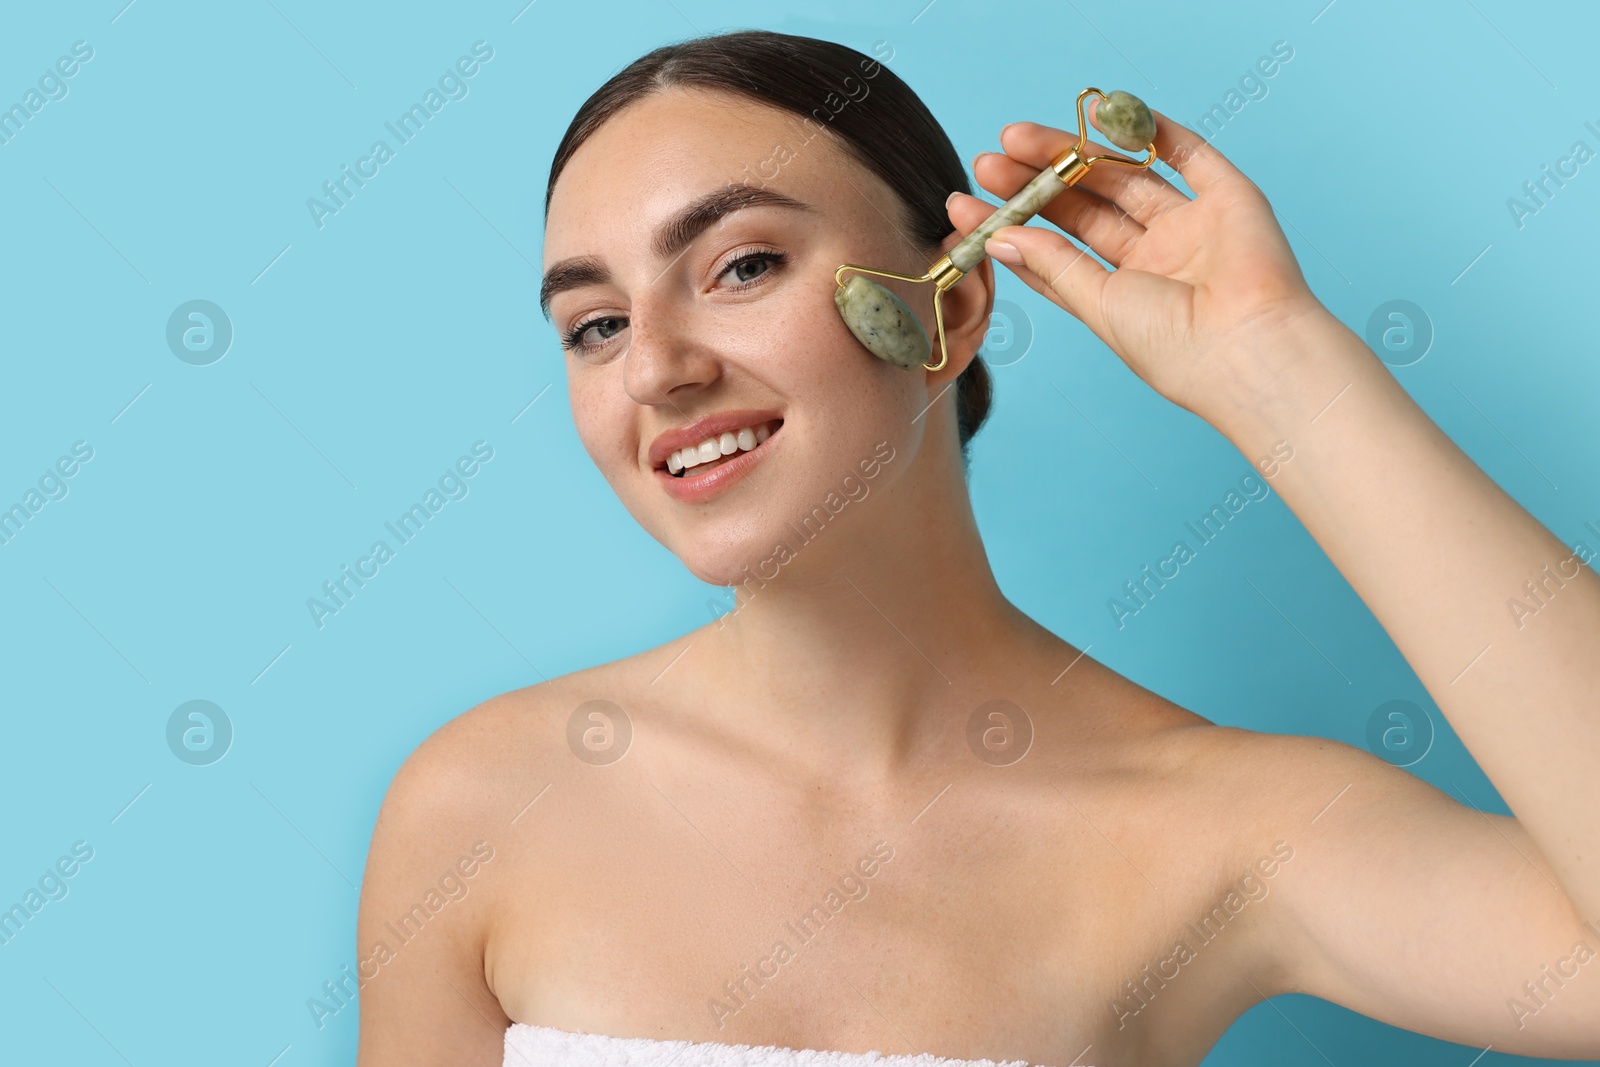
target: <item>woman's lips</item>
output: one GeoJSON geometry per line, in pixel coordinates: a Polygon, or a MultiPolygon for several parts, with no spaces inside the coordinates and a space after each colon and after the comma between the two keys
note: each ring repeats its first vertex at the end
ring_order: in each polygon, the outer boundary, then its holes
{"type": "Polygon", "coordinates": [[[729,416],[724,416],[719,420],[701,420],[716,425],[718,421],[728,423],[727,429],[707,434],[702,441],[662,455],[655,465],[666,467],[668,473],[681,478],[688,470],[705,469],[723,462],[732,455],[751,450],[779,428],[784,420],[780,417],[768,418],[741,426],[728,422],[729,416]],[[710,458],[701,459],[707,445],[712,447],[710,458]]]}
{"type": "Polygon", "coordinates": [[[689,468],[680,476],[674,476],[663,467],[655,469],[653,473],[669,496],[681,502],[700,502],[722,493],[765,459],[774,440],[781,434],[782,423],[753,449],[728,456],[720,462],[689,468]]]}

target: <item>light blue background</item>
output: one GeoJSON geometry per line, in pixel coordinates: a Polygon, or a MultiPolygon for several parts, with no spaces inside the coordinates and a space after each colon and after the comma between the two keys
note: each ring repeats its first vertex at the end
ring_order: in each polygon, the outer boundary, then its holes
{"type": "MultiPolygon", "coordinates": [[[[1564,542],[1600,544],[1582,525],[1600,520],[1594,294],[1600,163],[1591,163],[1520,229],[1506,202],[1600,123],[1594,6],[1485,0],[1428,3],[996,4],[965,0],[735,4],[524,1],[427,6],[252,0],[228,4],[109,1],[8,7],[0,31],[0,106],[17,100],[79,39],[95,56],[0,151],[4,419],[0,423],[0,506],[9,506],[80,439],[95,455],[0,553],[4,638],[3,906],[81,838],[96,855],[0,954],[1,1059],[89,1064],[349,1064],[356,1045],[354,1006],[316,1028],[304,1003],[353,956],[357,890],[381,794],[403,758],[441,723],[489,696],[660,643],[708,619],[708,589],[632,522],[583,453],[569,418],[559,345],[536,309],[542,192],[555,143],[583,98],[649,48],[686,35],[755,26],[895,49],[889,65],[922,95],[968,161],[1017,118],[1068,126],[1079,87],[1127,88],[1191,127],[1280,39],[1295,53],[1214,140],[1274,202],[1315,293],[1359,333],[1381,303],[1404,298],[1423,307],[1437,336],[1426,358],[1393,373],[1447,433],[1564,542]],[[430,525],[319,631],[304,604],[480,439],[495,455],[430,525]],[[495,57],[338,215],[314,226],[305,203],[480,38],[495,57]],[[179,762],[164,739],[169,714],[191,698],[219,703],[236,731],[227,757],[205,768],[179,762]],[[164,341],[168,315],[193,298],[222,305],[236,333],[226,358],[203,368],[177,360],[164,341]],[[1000,13],[1038,24],[1008,44],[1000,13]]],[[[1144,387],[1090,332],[999,270],[1001,296],[1020,306],[1034,339],[1025,359],[996,369],[998,400],[973,454],[972,493],[1000,584],[1025,611],[1133,679],[1218,722],[1364,743],[1369,715],[1386,700],[1408,699],[1429,712],[1440,736],[1412,772],[1485,810],[1506,810],[1383,631],[1278,497],[1251,506],[1148,608],[1118,631],[1105,602],[1251,469],[1223,437],[1144,387]]],[[[1478,1051],[1401,1032],[1307,997],[1261,1004],[1231,1030],[1205,1063],[1469,1064],[1478,1051]]],[[[1490,1051],[1477,1064],[1525,1062],[1490,1051]]]]}

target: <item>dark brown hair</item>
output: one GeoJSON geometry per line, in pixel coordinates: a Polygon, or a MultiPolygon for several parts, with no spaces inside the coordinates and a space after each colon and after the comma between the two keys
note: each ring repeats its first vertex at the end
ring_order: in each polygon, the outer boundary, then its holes
{"type": "MultiPolygon", "coordinates": [[[[894,73],[874,59],[841,43],[762,30],[746,30],[689,39],[659,47],[632,62],[598,89],[580,107],[559,144],[552,163],[545,200],[545,220],[556,181],[576,150],[613,115],[651,93],[677,86],[732,92],[793,113],[834,132],[848,153],[883,180],[903,201],[907,232],[926,249],[934,248],[953,231],[944,204],[951,191],[972,192],[969,180],[951,140],[917,95],[894,73]],[[858,98],[850,88],[869,81],[870,89],[858,98]]],[[[979,354],[957,379],[957,416],[963,464],[968,460],[969,443],[987,418],[992,398],[992,380],[979,354]]]]}

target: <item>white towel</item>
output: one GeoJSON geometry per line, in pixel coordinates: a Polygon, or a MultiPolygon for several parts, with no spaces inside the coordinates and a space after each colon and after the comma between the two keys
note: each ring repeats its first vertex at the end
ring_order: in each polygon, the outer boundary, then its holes
{"type": "Polygon", "coordinates": [[[503,1066],[508,1067],[670,1067],[859,1067],[1030,1067],[1025,1060],[1006,1061],[950,1059],[928,1054],[911,1055],[830,1051],[644,1038],[621,1038],[604,1035],[576,1033],[537,1025],[512,1023],[505,1033],[503,1066]]]}

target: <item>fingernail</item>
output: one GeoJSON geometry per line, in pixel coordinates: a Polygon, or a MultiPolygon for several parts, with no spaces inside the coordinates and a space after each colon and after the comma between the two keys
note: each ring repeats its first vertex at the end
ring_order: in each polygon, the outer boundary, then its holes
{"type": "Polygon", "coordinates": [[[986,253],[996,259],[1013,266],[1021,265],[1022,258],[1015,246],[1010,243],[991,238],[985,242],[985,249],[986,253]]]}
{"type": "Polygon", "coordinates": [[[1013,123],[1009,123],[1000,130],[1000,137],[1003,139],[1006,134],[1013,126],[1018,125],[1014,121],[1013,123]]]}
{"type": "Polygon", "coordinates": [[[959,194],[959,191],[949,193],[950,194],[945,202],[945,207],[948,209],[951,204],[959,194]]]}
{"type": "Polygon", "coordinates": [[[975,170],[980,160],[985,156],[991,154],[989,151],[982,151],[972,157],[971,166],[975,170]]]}

